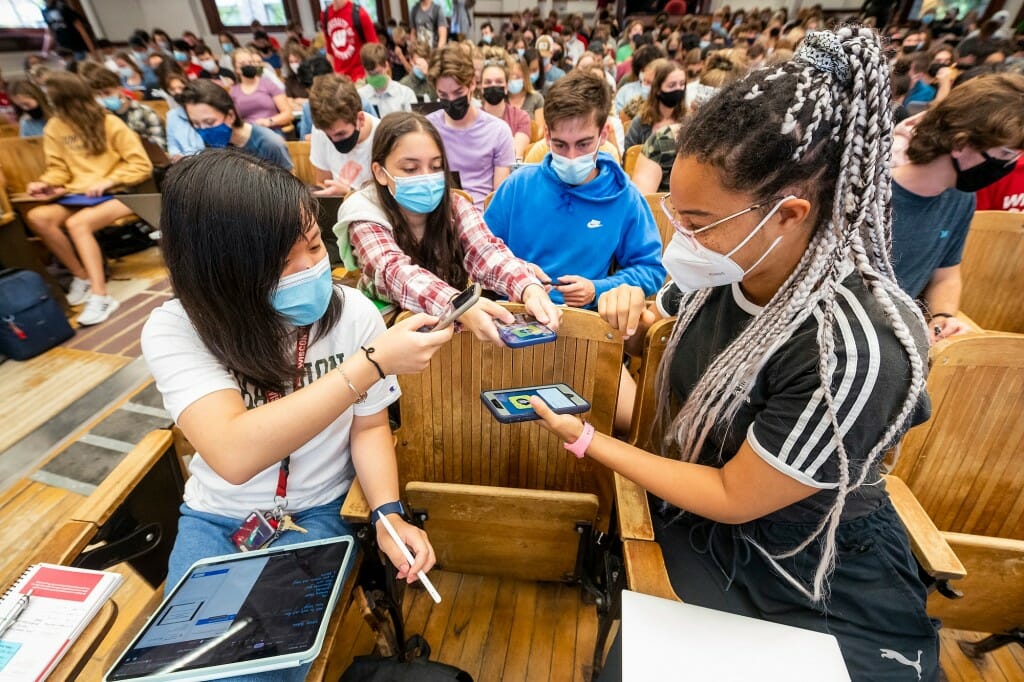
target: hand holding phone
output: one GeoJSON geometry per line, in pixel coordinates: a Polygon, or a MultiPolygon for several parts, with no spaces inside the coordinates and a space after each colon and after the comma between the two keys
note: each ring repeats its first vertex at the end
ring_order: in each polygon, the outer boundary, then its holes
{"type": "Polygon", "coordinates": [[[514,423],[539,419],[539,417],[531,404],[531,398],[538,397],[557,414],[579,414],[590,410],[591,404],[566,384],[554,384],[511,389],[485,391],[481,393],[481,400],[500,423],[514,423]]]}
{"type": "Polygon", "coordinates": [[[503,342],[510,348],[520,348],[553,341],[557,338],[557,334],[548,327],[540,323],[531,315],[524,313],[515,313],[515,322],[508,324],[496,319],[494,321],[503,342]]]}
{"type": "Polygon", "coordinates": [[[481,286],[476,282],[469,287],[455,296],[449,304],[446,310],[440,317],[437,323],[431,327],[423,327],[418,331],[439,331],[445,329],[453,324],[456,319],[457,319],[467,311],[478,301],[482,292],[481,286]]]}

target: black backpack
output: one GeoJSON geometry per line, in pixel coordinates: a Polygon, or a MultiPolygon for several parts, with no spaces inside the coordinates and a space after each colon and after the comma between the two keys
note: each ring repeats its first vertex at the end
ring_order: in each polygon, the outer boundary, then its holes
{"type": "Polygon", "coordinates": [[[356,656],[353,662],[342,675],[339,682],[474,682],[468,673],[450,665],[429,660],[430,646],[422,636],[414,635],[406,641],[403,653],[388,657],[384,657],[376,655],[356,656]]]}
{"type": "Polygon", "coordinates": [[[5,355],[15,360],[26,360],[36,356],[72,337],[74,332],[64,315],[61,305],[53,297],[41,275],[29,270],[5,269],[0,271],[0,355],[5,355]]]}

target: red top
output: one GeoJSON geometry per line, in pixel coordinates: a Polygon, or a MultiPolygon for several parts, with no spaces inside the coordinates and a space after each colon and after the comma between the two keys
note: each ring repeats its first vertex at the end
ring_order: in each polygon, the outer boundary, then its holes
{"type": "Polygon", "coordinates": [[[339,10],[333,3],[326,8],[322,21],[326,38],[325,45],[328,55],[332,58],[334,72],[347,75],[354,81],[365,78],[365,72],[358,56],[363,43],[377,43],[378,39],[371,19],[365,9],[358,7],[358,15],[365,41],[361,41],[359,33],[352,24],[353,10],[351,2],[346,2],[339,10]]]}
{"type": "Polygon", "coordinates": [[[975,210],[990,210],[1024,212],[1024,162],[1019,160],[1013,172],[995,183],[976,192],[977,205],[975,210]]]}

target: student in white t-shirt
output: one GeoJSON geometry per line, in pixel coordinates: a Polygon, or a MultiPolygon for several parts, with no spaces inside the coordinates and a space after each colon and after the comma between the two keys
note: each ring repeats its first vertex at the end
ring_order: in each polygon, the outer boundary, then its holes
{"type": "Polygon", "coordinates": [[[313,193],[317,196],[343,196],[359,188],[371,178],[371,156],[374,133],[379,120],[363,111],[360,97],[352,81],[345,75],[329,74],[316,77],[309,91],[309,101],[313,127],[310,138],[310,159],[318,185],[325,189],[313,193]]]}
{"type": "Polygon", "coordinates": [[[163,185],[162,247],[176,297],[153,312],[142,333],[142,350],[169,412],[198,452],[191,462],[177,538],[170,559],[167,586],[172,586],[197,559],[237,551],[229,537],[253,510],[272,512],[278,505],[309,533],[285,531],[273,544],[281,545],[350,533],[338,511],[357,473],[370,506],[387,515],[415,557],[412,567],[378,524],[378,544],[398,569],[398,578],[410,581],[434,564],[434,553],[424,532],[407,522],[393,503],[399,499],[397,468],[386,408],[401,394],[394,374],[420,371],[452,332],[416,332],[437,319],[418,314],[388,330],[371,302],[355,289],[333,285],[309,190],[289,172],[234,150],[207,150],[174,164],[163,185]],[[277,494],[283,464],[288,459],[284,501],[277,494]],[[297,369],[304,329],[308,334],[308,347],[297,369]]]}

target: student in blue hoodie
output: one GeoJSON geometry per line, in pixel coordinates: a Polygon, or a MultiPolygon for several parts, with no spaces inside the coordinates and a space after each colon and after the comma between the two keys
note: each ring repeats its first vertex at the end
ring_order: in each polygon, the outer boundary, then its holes
{"type": "MultiPolygon", "coordinates": [[[[483,217],[493,233],[506,244],[517,257],[541,268],[551,285],[550,297],[553,302],[592,309],[601,295],[623,283],[641,288],[647,297],[660,289],[667,276],[661,262],[662,245],[659,231],[646,200],[612,156],[598,150],[608,137],[607,117],[611,107],[611,92],[604,79],[591,72],[574,71],[552,84],[545,97],[546,138],[550,151],[539,165],[523,167],[501,184],[483,217]]],[[[620,389],[615,424],[616,432],[628,431],[635,392],[633,380],[623,371],[620,377],[620,389]]]]}
{"type": "Polygon", "coordinates": [[[639,287],[649,296],[663,285],[666,275],[661,263],[662,242],[649,206],[617,162],[608,154],[597,150],[607,137],[606,123],[612,97],[606,82],[591,73],[574,71],[552,85],[545,98],[546,139],[551,151],[539,165],[521,168],[500,185],[484,216],[493,234],[503,240],[517,257],[539,266],[552,281],[551,301],[576,307],[593,308],[601,294],[623,283],[639,287]]]}

